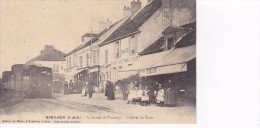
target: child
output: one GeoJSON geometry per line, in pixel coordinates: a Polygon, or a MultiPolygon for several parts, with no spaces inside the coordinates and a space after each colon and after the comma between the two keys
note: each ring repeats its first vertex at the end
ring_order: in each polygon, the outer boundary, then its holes
{"type": "Polygon", "coordinates": [[[136,91],[137,89],[136,94],[135,102],[139,102],[141,105],[141,98],[143,94],[142,86],[140,85],[138,89],[136,86],[136,91]]]}
{"type": "Polygon", "coordinates": [[[134,97],[135,97],[136,93],[134,89],[134,85],[133,82],[131,82],[129,87],[128,96],[128,100],[127,104],[131,103],[132,102],[134,97]]]}
{"type": "Polygon", "coordinates": [[[165,92],[160,83],[159,85],[159,89],[157,93],[156,100],[157,98],[157,105],[161,107],[163,106],[164,102],[164,94],[165,92]]]}
{"type": "Polygon", "coordinates": [[[147,106],[145,105],[149,104],[149,98],[148,93],[149,91],[147,85],[143,91],[143,93],[141,99],[141,106],[147,106]]]}

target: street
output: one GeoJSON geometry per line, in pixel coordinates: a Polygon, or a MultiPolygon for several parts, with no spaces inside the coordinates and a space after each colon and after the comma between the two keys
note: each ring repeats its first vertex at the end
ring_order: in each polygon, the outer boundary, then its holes
{"type": "Polygon", "coordinates": [[[5,99],[0,105],[1,122],[6,123],[11,123],[11,119],[16,119],[16,123],[81,123],[142,123],[168,123],[189,124],[196,123],[196,110],[195,106],[166,107],[159,107],[154,104],[147,106],[141,106],[138,104],[127,104],[127,101],[121,99],[121,94],[116,94],[116,100],[111,101],[107,100],[103,93],[94,93],[93,98],[83,97],[79,94],[72,94],[68,95],[58,94],[53,94],[54,99],[30,99],[24,98],[17,96],[10,99],[5,99]]]}

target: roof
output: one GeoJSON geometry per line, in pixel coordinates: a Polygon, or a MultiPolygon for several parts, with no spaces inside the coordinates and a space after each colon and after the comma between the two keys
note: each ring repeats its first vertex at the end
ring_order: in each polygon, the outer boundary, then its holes
{"type": "Polygon", "coordinates": [[[129,36],[134,33],[139,32],[139,30],[138,29],[162,6],[162,0],[153,0],[152,2],[147,5],[136,14],[132,17],[130,17],[118,28],[104,41],[100,44],[100,46],[105,45],[112,42],[113,41],[118,40],[127,36],[129,36]]]}
{"type": "Polygon", "coordinates": [[[184,27],[192,28],[192,31],[190,32],[177,42],[175,46],[177,48],[188,46],[194,44],[196,44],[196,22],[194,22],[184,25],[184,27]]]}
{"type": "Polygon", "coordinates": [[[160,38],[153,43],[141,52],[138,54],[143,55],[150,54],[163,51],[163,48],[162,48],[164,45],[164,37],[162,37],[160,38]]]}
{"type": "Polygon", "coordinates": [[[192,29],[185,27],[178,27],[170,26],[166,28],[162,33],[163,35],[167,35],[171,34],[175,32],[188,32],[192,29]]]}
{"type": "Polygon", "coordinates": [[[66,54],[56,49],[51,49],[53,50],[48,50],[42,51],[44,52],[34,58],[30,60],[27,62],[25,63],[28,64],[29,64],[34,61],[65,61],[64,55],[66,54]]]}
{"type": "Polygon", "coordinates": [[[96,33],[86,33],[81,37],[95,37],[99,34],[96,33]]]}
{"type": "MultiPolygon", "coordinates": [[[[162,34],[167,35],[177,31],[185,31],[189,33],[183,35],[177,42],[175,47],[177,48],[184,47],[189,45],[196,44],[196,22],[192,22],[184,25],[180,27],[173,27],[171,26],[166,28],[162,33],[162,34]],[[188,32],[189,31],[191,32],[188,32]]],[[[154,53],[163,51],[162,47],[164,46],[164,36],[163,36],[157,40],[149,46],[143,50],[143,51],[138,54],[143,55],[154,53]]]]}
{"type": "Polygon", "coordinates": [[[94,43],[98,40],[99,40],[100,37],[109,30],[113,27],[118,23],[122,20],[120,20],[110,26],[108,27],[110,28],[106,28],[98,34],[92,39],[86,43],[82,45],[80,45],[67,54],[66,53],[65,57],[70,55],[86,47],[91,45],[91,42],[93,44],[94,43]]]}

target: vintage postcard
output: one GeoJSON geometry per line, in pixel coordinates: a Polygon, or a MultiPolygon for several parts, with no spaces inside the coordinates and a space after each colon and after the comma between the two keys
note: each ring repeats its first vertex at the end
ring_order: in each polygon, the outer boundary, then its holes
{"type": "Polygon", "coordinates": [[[196,0],[22,0],[0,0],[0,110],[0,124],[21,123],[27,123],[32,124],[36,123],[67,124],[149,124],[196,124],[196,0]]]}

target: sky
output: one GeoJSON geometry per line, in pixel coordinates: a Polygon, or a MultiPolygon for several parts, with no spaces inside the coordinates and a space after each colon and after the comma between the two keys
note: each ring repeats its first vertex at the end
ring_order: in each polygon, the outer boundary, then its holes
{"type": "MultiPolygon", "coordinates": [[[[22,64],[35,57],[40,54],[40,50],[44,48],[44,45],[54,45],[56,49],[60,50],[66,53],[73,49],[77,46],[81,44],[81,37],[85,32],[90,32],[92,27],[93,31],[97,30],[98,20],[106,20],[108,17],[113,23],[122,18],[123,8],[125,6],[130,6],[131,0],[22,0],[0,0],[0,77],[3,71],[11,70],[11,66],[15,64],[22,64]]],[[[141,0],[143,6],[147,4],[147,0],[141,0]]]]}

